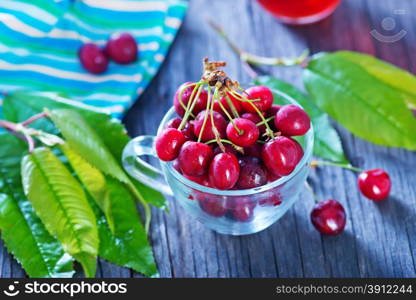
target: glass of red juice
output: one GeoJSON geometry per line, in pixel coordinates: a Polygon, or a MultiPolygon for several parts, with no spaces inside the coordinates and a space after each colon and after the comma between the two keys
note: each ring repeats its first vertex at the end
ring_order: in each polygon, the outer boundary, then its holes
{"type": "Polygon", "coordinates": [[[264,8],[270,12],[280,20],[285,23],[297,25],[302,25],[309,24],[320,21],[331,14],[337,7],[340,4],[341,0],[257,0],[264,8]]]}

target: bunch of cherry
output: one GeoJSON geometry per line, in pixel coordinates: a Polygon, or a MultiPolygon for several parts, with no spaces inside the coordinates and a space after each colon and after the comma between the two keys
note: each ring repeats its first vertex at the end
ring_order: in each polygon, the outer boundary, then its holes
{"type": "MultiPolygon", "coordinates": [[[[245,90],[241,89],[238,82],[233,82],[221,71],[216,70],[225,63],[204,60],[204,74],[200,82],[188,82],[181,85],[175,94],[173,104],[178,117],[171,119],[156,139],[155,147],[158,157],[164,161],[173,161],[174,168],[186,178],[201,185],[222,190],[241,190],[255,188],[276,180],[293,172],[303,156],[302,146],[292,137],[305,135],[310,127],[310,119],[303,109],[295,105],[273,105],[273,95],[269,88],[262,86],[255,86],[245,90]]],[[[214,217],[231,216],[235,221],[246,222],[252,220],[255,205],[246,198],[238,197],[229,205],[222,197],[200,195],[196,198],[202,210],[214,217]]],[[[337,200],[318,201],[311,213],[311,222],[320,233],[327,235],[334,235],[343,231],[346,224],[346,215],[343,207],[337,200]]],[[[391,185],[389,175],[382,169],[364,171],[350,166],[349,169],[361,172],[358,178],[358,186],[363,195],[370,199],[377,201],[387,198],[390,192],[391,185]]],[[[278,190],[267,193],[258,203],[262,206],[276,206],[282,204],[278,190]]]]}
{"type": "Polygon", "coordinates": [[[196,83],[184,83],[178,90],[174,99],[174,107],[176,112],[180,116],[169,121],[164,131],[157,137],[156,148],[159,158],[164,161],[171,161],[177,159],[177,167],[186,178],[206,186],[222,190],[239,189],[247,189],[258,187],[283,176],[289,175],[295,168],[303,156],[303,150],[299,143],[289,136],[305,134],[310,127],[310,120],[306,113],[299,107],[295,105],[287,105],[283,106],[273,105],[273,96],[270,90],[264,86],[257,86],[247,89],[244,94],[233,92],[221,97],[208,97],[208,92],[196,83]]]}
{"type": "Polygon", "coordinates": [[[134,37],[128,33],[116,33],[111,36],[104,48],[102,48],[93,43],[88,43],[81,46],[78,53],[79,58],[82,65],[86,70],[94,74],[99,74],[104,72],[107,70],[110,58],[118,64],[127,64],[132,63],[137,60],[138,47],[134,37]]]}
{"type": "MultiPolygon", "coordinates": [[[[303,156],[303,148],[292,136],[304,135],[310,129],[310,119],[303,109],[295,105],[273,105],[273,93],[266,86],[255,86],[243,91],[239,85],[214,71],[218,65],[205,61],[205,70],[209,70],[199,82],[186,82],[179,87],[174,98],[174,108],[178,116],[167,123],[166,127],[157,138],[155,146],[158,157],[164,161],[174,161],[174,167],[186,178],[204,186],[224,190],[238,190],[255,188],[291,174],[303,156]]],[[[213,201],[203,199],[207,201],[200,201],[201,208],[212,215],[221,216],[226,213],[225,209],[218,210],[213,201]]],[[[245,218],[235,217],[238,221],[249,221],[252,214],[250,210],[245,218]]],[[[275,205],[280,204],[280,200],[273,196],[268,199],[275,205]]],[[[247,211],[247,201],[242,201],[243,211],[247,211]]],[[[234,206],[233,212],[238,211],[234,206]]]]}

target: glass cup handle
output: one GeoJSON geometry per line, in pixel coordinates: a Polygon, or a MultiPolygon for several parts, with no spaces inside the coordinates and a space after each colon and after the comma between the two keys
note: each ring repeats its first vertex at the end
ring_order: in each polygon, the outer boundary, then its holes
{"type": "Polygon", "coordinates": [[[162,171],[160,169],[153,166],[140,158],[140,156],[147,155],[157,157],[154,147],[155,137],[153,136],[138,136],[130,141],[124,148],[122,156],[122,163],[125,170],[134,178],[146,185],[167,195],[173,196],[173,193],[166,181],[162,171]]]}

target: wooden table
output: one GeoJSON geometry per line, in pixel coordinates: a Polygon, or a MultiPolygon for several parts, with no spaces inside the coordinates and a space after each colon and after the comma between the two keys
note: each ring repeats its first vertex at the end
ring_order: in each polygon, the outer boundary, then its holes
{"type": "MultiPolygon", "coordinates": [[[[348,216],[346,229],[343,234],[333,237],[324,237],[315,231],[309,220],[309,214],[314,202],[307,190],[301,194],[294,207],[279,221],[264,231],[250,236],[234,237],[217,234],[187,216],[174,199],[169,199],[171,213],[167,214],[155,209],[150,235],[161,277],[415,277],[416,271],[416,153],[403,150],[376,146],[353,136],[348,131],[337,125],[347,156],[353,164],[363,168],[383,167],[391,174],[393,183],[392,196],[386,201],[376,204],[362,197],[356,187],[356,174],[339,168],[328,167],[320,168],[311,172],[310,181],[321,199],[335,198],[344,205],[348,216]]],[[[411,0],[394,1],[344,0],[333,16],[315,25],[302,27],[289,27],[281,24],[251,0],[192,0],[186,19],[174,44],[161,70],[144,94],[127,114],[124,120],[131,135],[154,134],[163,115],[172,104],[172,98],[177,86],[183,82],[198,79],[201,71],[201,61],[204,56],[229,62],[226,70],[230,76],[244,82],[249,82],[249,78],[235,55],[204,21],[208,16],[223,26],[233,40],[246,50],[260,55],[271,56],[295,56],[307,47],[313,52],[347,49],[369,53],[416,73],[416,2],[411,0]],[[383,43],[373,38],[369,32],[374,29],[385,34],[390,32],[383,31],[382,20],[386,17],[393,17],[396,21],[395,33],[402,29],[408,31],[404,38],[394,43],[383,43]]],[[[20,277],[25,275],[15,260],[2,248],[0,263],[2,277],[20,277]]],[[[109,277],[140,277],[141,275],[100,260],[98,276],[109,277]]],[[[296,68],[280,68],[262,68],[262,70],[301,87],[300,70],[296,68]]]]}

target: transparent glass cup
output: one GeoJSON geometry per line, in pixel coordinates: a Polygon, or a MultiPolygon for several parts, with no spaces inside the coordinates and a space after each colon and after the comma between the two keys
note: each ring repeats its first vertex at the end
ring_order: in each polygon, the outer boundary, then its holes
{"type": "MultiPolygon", "coordinates": [[[[140,156],[149,155],[157,158],[154,146],[155,136],[139,136],[130,141],[126,146],[123,152],[123,165],[127,172],[136,179],[149,186],[167,195],[172,196],[178,201],[187,213],[198,220],[207,227],[221,234],[244,235],[258,232],[268,227],[274,223],[286,213],[296,200],[299,192],[303,188],[310,169],[309,164],[311,160],[314,140],[313,135],[313,127],[307,133],[307,134],[297,139],[304,149],[304,156],[292,173],[275,181],[260,187],[243,190],[220,190],[203,186],[185,178],[173,167],[172,162],[160,162],[161,170],[143,160],[140,156]]],[[[164,117],[158,129],[158,134],[162,131],[169,120],[177,116],[172,107],[164,117]]],[[[283,98],[288,103],[292,103],[300,106],[295,100],[278,91],[273,92],[283,98]]]]}

